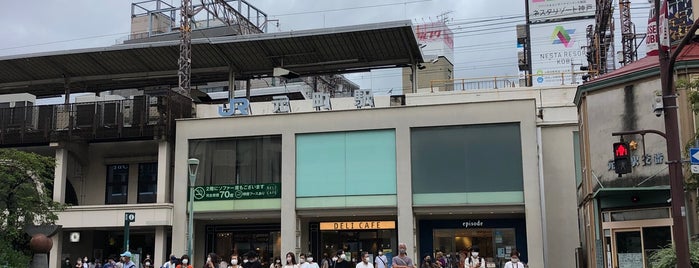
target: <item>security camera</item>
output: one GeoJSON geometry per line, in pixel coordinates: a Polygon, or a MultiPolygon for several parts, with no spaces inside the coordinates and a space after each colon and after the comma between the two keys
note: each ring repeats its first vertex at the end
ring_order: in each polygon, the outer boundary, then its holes
{"type": "Polygon", "coordinates": [[[652,109],[656,116],[659,117],[663,114],[664,109],[663,102],[663,96],[657,93],[656,94],[653,98],[652,109]]]}

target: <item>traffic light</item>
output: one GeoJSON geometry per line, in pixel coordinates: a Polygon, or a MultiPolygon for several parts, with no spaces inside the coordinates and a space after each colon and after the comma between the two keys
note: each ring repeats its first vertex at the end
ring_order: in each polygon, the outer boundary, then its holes
{"type": "Polygon", "coordinates": [[[630,154],[630,147],[628,143],[624,142],[613,143],[614,163],[614,168],[616,173],[620,175],[622,174],[631,173],[632,169],[632,166],[630,154]]]}

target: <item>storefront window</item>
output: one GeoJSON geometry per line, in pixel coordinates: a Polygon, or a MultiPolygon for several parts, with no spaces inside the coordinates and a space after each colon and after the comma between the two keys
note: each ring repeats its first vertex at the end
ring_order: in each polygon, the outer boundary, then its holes
{"type": "Polygon", "coordinates": [[[156,203],[157,183],[157,163],[144,163],[139,165],[138,188],[138,203],[156,203]]]}
{"type": "Polygon", "coordinates": [[[349,261],[356,260],[361,260],[360,254],[364,251],[368,252],[373,260],[379,250],[382,250],[389,260],[395,255],[395,251],[398,243],[396,239],[397,235],[395,227],[395,221],[358,221],[356,222],[333,222],[311,223],[309,224],[311,236],[311,249],[312,253],[318,256],[325,254],[329,256],[334,256],[338,250],[343,250],[347,256],[349,261]]]}
{"type": "Polygon", "coordinates": [[[271,225],[262,224],[258,225],[231,225],[207,226],[207,231],[206,252],[213,252],[225,259],[228,259],[232,253],[236,253],[240,256],[250,251],[255,251],[259,256],[261,262],[266,262],[273,257],[279,257],[281,254],[281,234],[279,225],[271,225]]]}
{"type": "Polygon", "coordinates": [[[281,181],[281,135],[268,136],[246,137],[224,139],[190,140],[190,156],[201,160],[197,176],[197,185],[225,185],[271,183],[277,183],[281,181]]]}
{"type": "Polygon", "coordinates": [[[480,247],[480,255],[490,262],[498,262],[507,258],[511,250],[515,248],[516,243],[515,232],[515,228],[474,228],[472,229],[437,229],[433,231],[434,240],[433,248],[447,254],[458,257],[458,253],[463,251],[467,252],[474,246],[480,247]]]}
{"type": "Polygon", "coordinates": [[[411,157],[413,193],[419,194],[438,193],[464,193],[506,191],[523,191],[522,149],[519,124],[492,124],[490,125],[456,126],[444,127],[416,128],[411,130],[411,157]]]}

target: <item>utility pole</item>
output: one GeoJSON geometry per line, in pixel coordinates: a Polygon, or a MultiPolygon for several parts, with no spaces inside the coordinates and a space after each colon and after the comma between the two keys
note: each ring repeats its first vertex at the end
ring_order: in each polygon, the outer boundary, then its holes
{"type": "MultiPolygon", "coordinates": [[[[668,49],[663,48],[662,38],[662,31],[666,31],[660,27],[661,0],[655,0],[656,30],[658,49],[659,66],[664,112],[665,133],[667,136],[667,148],[671,195],[671,207],[673,223],[672,235],[676,252],[678,268],[690,268],[688,235],[686,223],[686,210],[684,192],[684,178],[682,174],[682,168],[678,118],[677,94],[674,85],[673,76],[674,65],[677,58],[684,47],[694,36],[695,32],[699,26],[699,21],[696,20],[686,35],[670,56],[668,49]]],[[[664,20],[668,20],[665,16],[664,20]]]]}

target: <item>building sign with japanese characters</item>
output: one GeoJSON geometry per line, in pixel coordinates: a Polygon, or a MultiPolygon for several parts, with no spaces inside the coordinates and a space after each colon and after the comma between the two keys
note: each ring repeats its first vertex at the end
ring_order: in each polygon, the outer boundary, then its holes
{"type": "Polygon", "coordinates": [[[219,185],[197,186],[194,189],[194,201],[205,201],[228,200],[251,199],[281,198],[281,183],[267,183],[263,184],[248,184],[226,185],[219,185]]]}
{"type": "Polygon", "coordinates": [[[374,98],[373,94],[371,90],[363,90],[359,89],[361,90],[355,90],[354,93],[355,106],[359,109],[363,107],[375,107],[374,98]]]}
{"type": "Polygon", "coordinates": [[[529,18],[530,22],[543,22],[567,18],[595,16],[596,4],[595,0],[529,0],[529,18]]]}
{"type": "MultiPolygon", "coordinates": [[[[656,154],[635,155],[631,155],[631,166],[634,167],[644,166],[659,165],[665,165],[664,159],[665,160],[663,153],[654,153],[656,154]]],[[[614,160],[608,160],[608,170],[614,170],[614,160]]]]}

